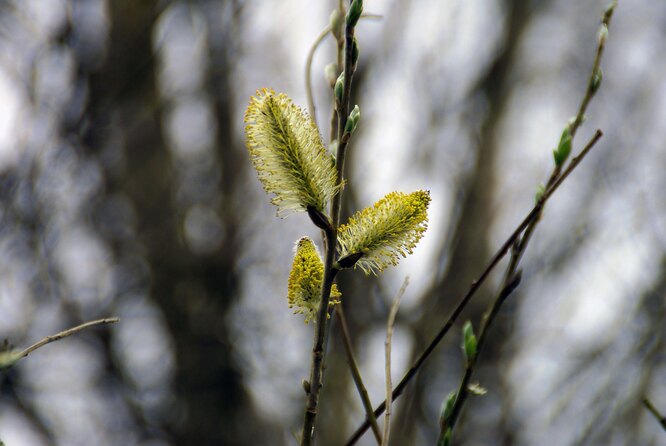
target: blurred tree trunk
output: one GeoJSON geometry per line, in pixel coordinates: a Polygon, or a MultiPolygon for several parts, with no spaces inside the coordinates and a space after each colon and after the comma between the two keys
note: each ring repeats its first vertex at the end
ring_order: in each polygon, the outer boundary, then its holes
{"type": "MultiPolygon", "coordinates": [[[[228,334],[227,312],[239,292],[239,276],[234,266],[240,246],[236,236],[237,221],[233,212],[221,212],[224,237],[219,250],[210,254],[195,254],[186,246],[182,228],[185,211],[176,204],[177,181],[173,162],[162,135],[162,105],[157,85],[152,34],[161,9],[168,5],[156,0],[115,0],[110,3],[111,28],[110,45],[105,62],[90,79],[91,113],[99,126],[91,128],[86,138],[90,147],[109,136],[104,134],[104,123],[113,122],[121,130],[124,147],[124,170],[108,173],[108,193],[120,193],[129,197],[136,211],[138,240],[149,264],[152,296],[164,314],[175,350],[176,363],[175,388],[176,400],[164,420],[164,428],[177,444],[218,445],[222,444],[245,445],[265,444],[270,432],[258,419],[242,383],[242,376],[233,357],[233,346],[228,334]]],[[[233,115],[229,80],[230,62],[212,47],[208,87],[217,120],[217,153],[221,160],[222,206],[230,206],[239,175],[237,152],[232,143],[233,115]]]]}

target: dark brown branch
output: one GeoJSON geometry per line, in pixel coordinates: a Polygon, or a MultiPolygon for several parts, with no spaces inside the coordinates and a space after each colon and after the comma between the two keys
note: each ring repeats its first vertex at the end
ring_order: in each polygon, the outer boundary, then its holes
{"type": "MultiPolygon", "coordinates": [[[[326,230],[326,256],[324,266],[324,275],[321,299],[316,321],[313,345],[310,378],[311,388],[306,405],[303,428],[301,446],[309,446],[313,443],[319,396],[323,375],[323,365],[326,349],[329,325],[328,320],[328,312],[331,287],[338,270],[333,265],[337,241],[337,229],[339,224],[342,193],[342,187],[339,187],[338,191],[333,198],[331,206],[332,227],[326,230]]],[[[354,34],[354,27],[345,23],[344,70],[344,78],[343,97],[341,102],[337,104],[338,142],[336,160],[337,185],[342,186],[344,179],[344,163],[349,137],[343,142],[344,131],[349,112],[350,92],[353,72],[352,53],[354,34]]]]}
{"type": "Polygon", "coordinates": [[[646,397],[641,401],[646,408],[655,418],[660,424],[666,432],[666,416],[662,415],[653,403],[646,397]]]}
{"type": "Polygon", "coordinates": [[[519,270],[513,276],[502,288],[485,317],[482,323],[480,331],[475,354],[472,358],[468,358],[465,373],[457,391],[456,398],[451,414],[442,427],[441,431],[441,435],[445,435],[448,428],[453,428],[459,416],[465,401],[470,392],[469,389],[470,383],[478,358],[487,338],[487,334],[499,311],[502,305],[518,286],[521,279],[521,274],[519,270]]]}
{"type": "MultiPolygon", "coordinates": [[[[393,391],[392,395],[393,399],[398,398],[423,364],[452,327],[464,309],[477,291],[497,265],[529,225],[539,217],[545,204],[564,181],[579,164],[603,135],[601,131],[597,131],[578,156],[573,159],[567,168],[547,189],[541,198],[494,255],[479,277],[471,284],[469,289],[460,301],[449,317],[429,344],[415,361],[411,367],[393,391]]],[[[347,446],[355,444],[369,427],[367,422],[361,425],[347,442],[347,446]]],[[[385,400],[375,410],[375,414],[378,418],[385,410],[385,400]]]]}

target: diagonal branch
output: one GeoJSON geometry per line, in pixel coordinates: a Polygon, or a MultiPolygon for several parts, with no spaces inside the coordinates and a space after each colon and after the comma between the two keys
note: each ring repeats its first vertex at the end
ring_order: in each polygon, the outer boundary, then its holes
{"type": "MultiPolygon", "coordinates": [[[[471,283],[470,287],[439,331],[417,359],[393,391],[392,396],[394,400],[401,395],[404,389],[454,324],[464,309],[481,286],[500,261],[504,257],[530,224],[539,218],[544,206],[563,182],[576,168],[602,136],[601,130],[597,130],[593,137],[586,145],[579,155],[572,160],[567,168],[548,188],[532,209],[494,255],[479,277],[471,283]]],[[[357,429],[347,443],[348,446],[355,444],[369,427],[366,421],[357,429]]],[[[386,405],[386,400],[375,409],[375,415],[379,416],[384,412],[386,405]]]]}
{"type": "Polygon", "coordinates": [[[82,324],[57,333],[53,335],[47,336],[23,350],[17,353],[12,355],[11,359],[6,366],[11,366],[21,359],[26,357],[34,351],[48,344],[62,339],[75,334],[85,329],[98,325],[115,323],[119,321],[119,317],[113,317],[109,318],[105,318],[87,322],[82,324]]]}
{"type": "Polygon", "coordinates": [[[655,418],[660,424],[662,428],[666,431],[666,416],[662,415],[653,403],[646,397],[643,400],[643,404],[646,408],[655,418]]]}
{"type": "Polygon", "coordinates": [[[370,421],[370,425],[378,445],[382,445],[382,437],[380,429],[377,423],[377,419],[373,412],[372,404],[369,398],[367,390],[363,382],[360,370],[354,356],[353,349],[346,319],[341,305],[335,305],[335,313],[341,327],[341,334],[342,336],[348,363],[353,379],[358,391],[366,413],[366,419],[370,421]]]}
{"type": "Polygon", "coordinates": [[[391,345],[393,329],[399,306],[401,300],[409,283],[409,277],[407,276],[404,280],[403,284],[395,297],[391,306],[387,322],[387,334],[385,344],[385,359],[386,389],[386,405],[384,431],[384,438],[380,446],[388,446],[389,442],[392,395],[391,364],[391,345]]]}

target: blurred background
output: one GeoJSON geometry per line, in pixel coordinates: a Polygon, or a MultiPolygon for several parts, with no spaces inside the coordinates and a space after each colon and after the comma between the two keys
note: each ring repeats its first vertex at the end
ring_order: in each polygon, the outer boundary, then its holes
{"type": "MultiPolygon", "coordinates": [[[[319,240],[319,233],[302,213],[280,221],[252,170],[244,147],[243,112],[257,88],[272,87],[305,106],[304,65],[308,50],[338,2],[197,0],[3,0],[0,4],[0,336],[19,348],[75,324],[105,316],[120,316],[120,324],[93,329],[41,349],[0,376],[0,438],[8,445],[292,445],[302,423],[305,398],[300,381],[308,376],[313,327],[286,306],[286,285],[294,241],[305,234],[319,240]]],[[[338,277],[361,370],[374,403],[384,398],[384,336],[389,304],[406,276],[410,278],[394,332],[393,375],[396,383],[437,330],[490,257],[533,205],[535,190],[552,169],[552,151],[567,120],[576,113],[594,57],[599,21],[607,0],[576,2],[561,0],[365,0],[365,11],[384,16],[381,20],[361,20],[357,33],[361,51],[353,101],[361,106],[362,120],[350,152],[345,214],[369,205],[391,191],[431,190],[430,229],[412,256],[377,279],[353,270],[338,277]]],[[[606,135],[550,202],[524,260],[523,283],[502,309],[475,376],[489,393],[468,401],[455,434],[461,445],[666,445],[666,433],[639,403],[645,394],[666,411],[666,174],[666,3],[643,0],[619,1],[602,64],[605,79],[574,146],[576,152],[598,127],[606,135]]],[[[440,404],[461,378],[460,329],[456,326],[396,404],[392,445],[435,444],[440,404]]],[[[319,445],[341,445],[365,417],[345,363],[337,324],[333,321],[319,423],[319,445]]],[[[322,72],[336,54],[330,36],[314,57],[313,82],[321,133],[328,139],[332,95],[322,72]]],[[[477,326],[500,278],[495,275],[463,314],[477,326]]],[[[375,444],[370,433],[359,444],[375,444]]]]}

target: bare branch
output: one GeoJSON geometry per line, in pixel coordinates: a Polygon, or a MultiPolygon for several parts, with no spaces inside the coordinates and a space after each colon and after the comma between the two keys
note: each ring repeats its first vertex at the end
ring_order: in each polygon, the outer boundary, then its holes
{"type": "Polygon", "coordinates": [[[401,300],[409,283],[409,277],[407,276],[398,292],[394,298],[390,310],[387,322],[387,334],[385,344],[385,363],[386,385],[386,405],[384,431],[382,446],[388,446],[389,442],[392,397],[391,360],[391,344],[394,325],[400,303],[401,300]]]}

